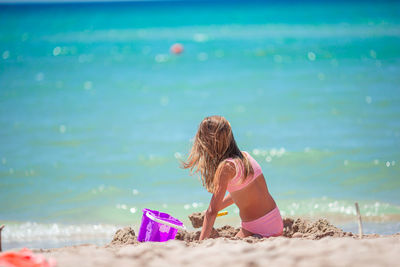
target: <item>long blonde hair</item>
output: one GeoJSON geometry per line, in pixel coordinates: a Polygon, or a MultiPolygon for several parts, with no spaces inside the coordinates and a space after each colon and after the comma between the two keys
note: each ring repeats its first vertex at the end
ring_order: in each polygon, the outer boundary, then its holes
{"type": "Polygon", "coordinates": [[[230,124],[223,116],[211,116],[203,119],[199,126],[198,130],[194,139],[194,142],[186,162],[182,162],[182,167],[186,169],[189,168],[192,174],[200,171],[202,183],[209,192],[214,193],[218,188],[220,173],[225,159],[231,158],[240,160],[244,167],[244,172],[243,179],[254,172],[246,156],[239,149],[234,138],[230,124]]]}

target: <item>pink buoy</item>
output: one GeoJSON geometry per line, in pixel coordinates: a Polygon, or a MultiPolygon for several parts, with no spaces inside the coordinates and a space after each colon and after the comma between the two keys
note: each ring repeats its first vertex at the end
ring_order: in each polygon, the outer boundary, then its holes
{"type": "Polygon", "coordinates": [[[179,54],[183,52],[184,49],[182,44],[176,43],[172,45],[170,49],[171,53],[175,54],[179,54]]]}

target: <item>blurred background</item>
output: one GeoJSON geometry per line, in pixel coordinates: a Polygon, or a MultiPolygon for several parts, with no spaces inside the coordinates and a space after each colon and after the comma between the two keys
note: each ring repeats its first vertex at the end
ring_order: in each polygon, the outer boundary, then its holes
{"type": "MultiPolygon", "coordinates": [[[[182,220],[189,229],[188,214],[206,209],[211,196],[201,185],[199,178],[180,168],[180,163],[187,155],[199,123],[205,116],[219,114],[229,119],[240,148],[249,152],[261,164],[269,188],[284,216],[317,218],[324,217],[347,231],[357,231],[354,202],[359,202],[366,233],[392,234],[400,230],[400,3],[392,1],[150,1],[119,2],[17,1],[0,0],[0,224],[6,224],[3,236],[3,249],[26,246],[45,248],[88,242],[106,244],[119,227],[128,225],[138,231],[143,207],[167,212],[182,220]]],[[[229,215],[218,219],[217,226],[228,223],[238,226],[240,222],[235,206],[228,209],[229,215]]]]}

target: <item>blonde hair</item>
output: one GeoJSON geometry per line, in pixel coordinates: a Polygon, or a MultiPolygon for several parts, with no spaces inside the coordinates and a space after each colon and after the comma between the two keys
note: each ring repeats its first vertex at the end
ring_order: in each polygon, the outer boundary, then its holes
{"type": "Polygon", "coordinates": [[[202,183],[209,192],[214,193],[218,188],[220,173],[224,164],[225,164],[224,160],[228,158],[238,159],[244,166],[244,172],[243,179],[254,172],[247,158],[239,149],[234,138],[230,124],[223,116],[211,116],[203,119],[199,126],[198,130],[194,139],[194,142],[186,162],[182,162],[182,167],[186,169],[189,168],[192,174],[200,172],[202,183]]]}

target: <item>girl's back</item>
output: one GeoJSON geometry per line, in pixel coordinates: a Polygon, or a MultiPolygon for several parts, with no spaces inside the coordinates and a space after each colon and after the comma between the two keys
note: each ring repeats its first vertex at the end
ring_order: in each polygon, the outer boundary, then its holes
{"type": "MultiPolygon", "coordinates": [[[[274,209],[277,205],[269,193],[265,179],[258,164],[246,151],[244,154],[250,162],[255,171],[243,180],[243,177],[233,177],[228,186],[228,190],[230,193],[234,202],[239,208],[242,221],[251,221],[259,218],[274,209]],[[243,182],[238,185],[238,180],[243,182]],[[259,167],[260,172],[256,172],[259,167]],[[256,175],[256,178],[251,176],[256,175]]],[[[242,164],[236,160],[235,165],[236,173],[242,174],[240,169],[244,167],[239,165],[242,164]]]]}

